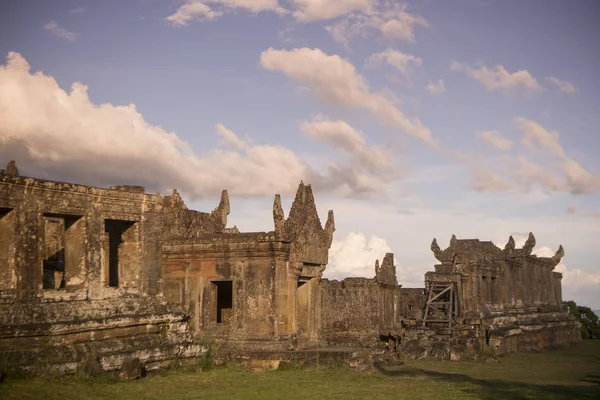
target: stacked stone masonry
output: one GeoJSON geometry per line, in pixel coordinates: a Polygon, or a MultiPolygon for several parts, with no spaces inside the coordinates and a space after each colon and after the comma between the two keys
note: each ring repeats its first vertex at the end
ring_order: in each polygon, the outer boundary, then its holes
{"type": "Polygon", "coordinates": [[[258,351],[284,352],[329,346],[376,347],[388,340],[400,356],[455,358],[487,350],[495,353],[566,346],[580,339],[578,324],[561,309],[561,274],[553,271],[564,254],[562,246],[551,259],[531,255],[535,240],[532,234],[523,249],[516,249],[512,237],[503,250],[488,242],[452,238],[448,249],[441,250],[434,238],[431,248],[440,264],[425,275],[425,288],[404,288],[399,285],[392,253],[375,263],[374,278],[322,279],[335,229],[333,211],[329,211],[325,226],[320,223],[311,186],[300,184],[287,219],[276,194],[273,209],[274,231],[242,233],[226,226],[231,204],[225,190],[217,207],[210,213],[189,210],[176,190],[170,195],[148,194],[140,186],[113,186],[108,189],[23,177],[13,161],[0,174],[0,355],[16,366],[31,370],[42,365],[68,373],[90,364],[105,371],[119,371],[131,365],[150,370],[202,356],[208,350],[201,343],[222,342],[231,354],[258,351]],[[432,301],[432,294],[441,287],[447,290],[432,301]]]}

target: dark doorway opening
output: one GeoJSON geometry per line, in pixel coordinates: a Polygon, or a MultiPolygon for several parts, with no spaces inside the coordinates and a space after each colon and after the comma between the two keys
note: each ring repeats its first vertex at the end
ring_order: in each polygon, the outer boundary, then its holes
{"type": "Polygon", "coordinates": [[[107,219],[105,222],[105,231],[108,235],[108,283],[110,287],[119,287],[119,250],[120,246],[123,242],[123,235],[129,228],[135,224],[135,222],[129,221],[113,220],[107,219]]]}
{"type": "Polygon", "coordinates": [[[44,213],[44,242],[45,246],[44,250],[43,269],[43,289],[61,289],[65,288],[66,256],[66,249],[71,245],[66,237],[70,228],[82,217],[80,216],[49,213],[44,213]]]}
{"type": "Polygon", "coordinates": [[[233,286],[232,281],[213,281],[212,283],[216,285],[217,293],[217,305],[216,303],[217,308],[216,321],[218,324],[223,323],[227,323],[230,321],[232,312],[233,304],[233,286]]]}
{"type": "Polygon", "coordinates": [[[12,209],[10,208],[1,208],[0,206],[0,219],[4,218],[12,209]]]}

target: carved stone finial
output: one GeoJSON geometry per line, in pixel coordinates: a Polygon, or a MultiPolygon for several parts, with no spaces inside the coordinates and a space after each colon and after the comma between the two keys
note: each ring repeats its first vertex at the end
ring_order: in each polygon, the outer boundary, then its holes
{"type": "Polygon", "coordinates": [[[508,254],[512,253],[515,248],[515,242],[512,236],[513,235],[509,236],[509,239],[504,248],[504,251],[508,253],[508,254]]]}
{"type": "Polygon", "coordinates": [[[553,264],[553,268],[560,263],[560,262],[564,256],[564,250],[561,244],[559,247],[559,248],[555,254],[552,258],[553,264]]]}
{"type": "Polygon", "coordinates": [[[436,238],[434,238],[431,244],[431,249],[434,254],[435,258],[439,260],[440,261],[442,261],[441,256],[442,256],[442,252],[437,242],[436,238]]]}
{"type": "Polygon", "coordinates": [[[324,230],[327,236],[329,245],[330,247],[333,239],[333,234],[335,231],[335,222],[333,210],[329,210],[328,213],[328,217],[325,225],[324,230]]]}
{"type": "Polygon", "coordinates": [[[456,236],[454,234],[451,236],[450,243],[450,247],[454,247],[455,243],[456,245],[457,240],[456,236]]]}
{"type": "Polygon", "coordinates": [[[285,217],[283,209],[281,203],[281,199],[279,194],[276,194],[275,196],[273,208],[273,215],[275,230],[275,232],[278,237],[282,237],[284,235],[285,225],[285,217]]]}
{"type": "Polygon", "coordinates": [[[223,190],[221,196],[219,204],[211,213],[211,219],[217,224],[221,227],[221,230],[225,229],[227,222],[227,217],[230,212],[230,205],[229,198],[227,190],[223,190]]]}
{"type": "Polygon", "coordinates": [[[530,255],[532,251],[536,244],[536,241],[534,236],[533,233],[530,232],[527,240],[524,245],[522,249],[526,255],[530,255]]]}
{"type": "Polygon", "coordinates": [[[15,162],[16,161],[12,160],[8,162],[7,167],[5,173],[10,176],[19,176],[19,172],[15,162]]]}

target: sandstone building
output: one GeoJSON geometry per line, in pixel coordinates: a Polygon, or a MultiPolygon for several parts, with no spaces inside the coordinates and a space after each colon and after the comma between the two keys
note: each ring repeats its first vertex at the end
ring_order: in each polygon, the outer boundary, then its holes
{"type": "Polygon", "coordinates": [[[287,218],[276,194],[273,209],[273,232],[245,232],[226,227],[230,206],[227,191],[223,191],[219,205],[209,214],[188,209],[175,189],[171,195],[148,194],[139,186],[115,186],[108,189],[22,177],[13,161],[0,174],[0,356],[25,369],[43,363],[66,373],[96,362],[104,371],[117,371],[134,362],[149,370],[202,355],[207,338],[225,344],[228,352],[287,351],[327,346],[378,346],[383,338],[393,338],[399,356],[455,358],[485,350],[500,354],[521,349],[558,347],[579,340],[579,325],[561,309],[561,274],[553,271],[563,255],[562,246],[551,259],[530,255],[536,242],[532,234],[523,249],[516,249],[512,238],[503,250],[488,242],[451,239],[449,247],[442,251],[435,240],[430,247],[440,264],[425,275],[425,289],[404,288],[399,286],[392,253],[375,262],[374,278],[347,278],[340,282],[322,279],[335,229],[332,210],[323,226],[319,218],[310,185],[300,184],[287,218]]]}

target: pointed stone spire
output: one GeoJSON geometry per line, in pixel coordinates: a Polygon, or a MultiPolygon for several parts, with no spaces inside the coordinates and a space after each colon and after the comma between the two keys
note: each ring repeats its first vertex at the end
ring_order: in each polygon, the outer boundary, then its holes
{"type": "Polygon", "coordinates": [[[329,210],[328,213],[328,217],[325,226],[324,230],[327,236],[328,240],[328,245],[331,246],[333,238],[333,234],[335,231],[335,223],[333,210],[329,210]]]}
{"type": "Polygon", "coordinates": [[[277,237],[283,238],[285,234],[285,217],[281,202],[280,194],[276,194],[274,199],[273,212],[274,226],[275,232],[277,237]]]}

